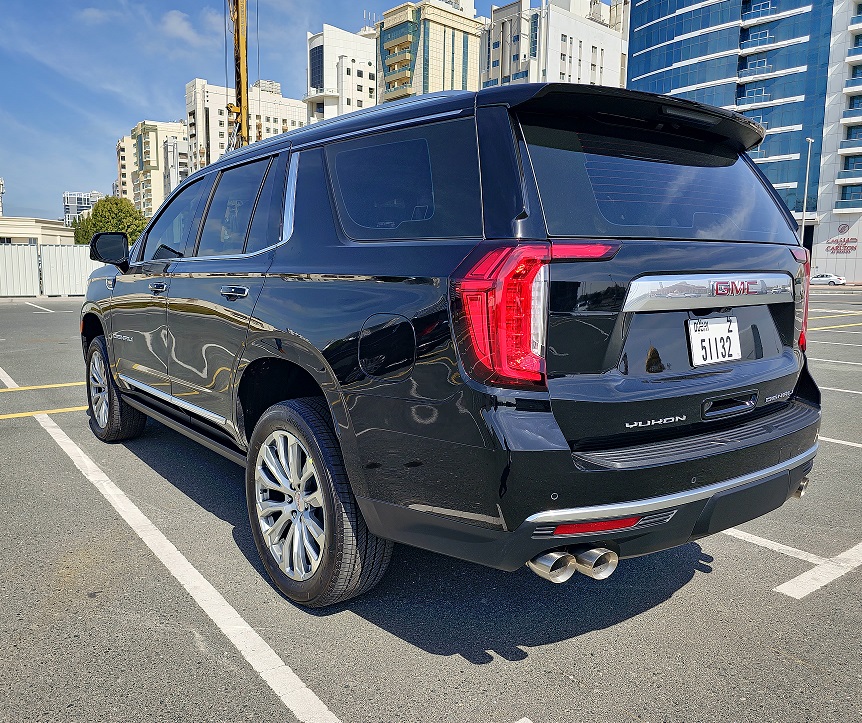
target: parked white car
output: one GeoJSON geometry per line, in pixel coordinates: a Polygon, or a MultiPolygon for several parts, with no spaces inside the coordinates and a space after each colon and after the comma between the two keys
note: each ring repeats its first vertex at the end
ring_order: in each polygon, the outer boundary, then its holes
{"type": "Polygon", "coordinates": [[[846,281],[845,277],[841,277],[830,273],[823,273],[821,274],[817,274],[811,277],[810,282],[812,284],[828,285],[832,286],[839,285],[845,285],[846,281]]]}

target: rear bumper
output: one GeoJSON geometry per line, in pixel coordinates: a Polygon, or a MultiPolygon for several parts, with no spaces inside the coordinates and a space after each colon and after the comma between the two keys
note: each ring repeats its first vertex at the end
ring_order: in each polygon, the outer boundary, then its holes
{"type": "Polygon", "coordinates": [[[514,532],[485,528],[442,515],[363,498],[357,498],[365,519],[373,533],[387,538],[499,569],[514,571],[534,557],[548,550],[599,546],[614,550],[621,558],[634,557],[674,547],[761,516],[779,507],[790,497],[811,469],[819,445],[815,442],[810,448],[779,464],[704,487],[636,501],[540,512],[530,515],[514,532]],[[612,519],[641,515],[642,521],[636,526],[622,531],[570,536],[553,536],[553,530],[560,523],[612,519]]]}

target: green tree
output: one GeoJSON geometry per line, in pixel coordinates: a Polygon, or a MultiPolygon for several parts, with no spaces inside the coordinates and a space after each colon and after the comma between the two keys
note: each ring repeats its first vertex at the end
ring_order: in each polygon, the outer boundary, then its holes
{"type": "Polygon", "coordinates": [[[93,207],[88,215],[73,223],[75,243],[88,244],[94,234],[102,232],[125,232],[129,239],[130,243],[134,242],[143,230],[146,224],[146,220],[142,213],[136,209],[129,199],[109,196],[98,201],[93,207]]]}

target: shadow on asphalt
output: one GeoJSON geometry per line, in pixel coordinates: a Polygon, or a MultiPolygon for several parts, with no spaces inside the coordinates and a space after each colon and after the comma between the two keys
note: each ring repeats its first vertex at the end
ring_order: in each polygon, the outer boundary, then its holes
{"type": "MultiPolygon", "coordinates": [[[[557,643],[618,624],[658,606],[693,579],[697,572],[710,573],[712,559],[695,542],[671,550],[621,562],[613,577],[599,582],[578,574],[564,585],[554,585],[523,569],[511,574],[398,544],[385,578],[375,589],[355,600],[311,613],[322,617],[347,609],[386,631],[431,654],[444,656],[459,655],[474,664],[491,663],[496,655],[511,662],[528,658],[527,648],[557,643]]],[[[249,527],[244,494],[244,474],[240,467],[151,420],[143,437],[123,444],[136,456],[199,505],[232,526],[234,541],[258,573],[270,582],[259,559],[249,527]]]]}

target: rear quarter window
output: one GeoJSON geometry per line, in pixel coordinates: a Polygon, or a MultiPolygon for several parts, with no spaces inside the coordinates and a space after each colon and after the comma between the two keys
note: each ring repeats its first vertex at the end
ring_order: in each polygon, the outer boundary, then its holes
{"type": "Polygon", "coordinates": [[[467,118],[381,133],[359,139],[330,144],[326,149],[327,162],[334,188],[338,214],[347,237],[358,240],[383,240],[481,237],[482,221],[478,157],[474,119],[467,118]]]}
{"type": "Polygon", "coordinates": [[[633,238],[670,238],[716,240],[762,241],[796,244],[795,234],[774,197],[742,156],[722,144],[660,131],[597,121],[593,118],[523,115],[520,119],[538,185],[549,235],[558,236],[633,238]]]}

